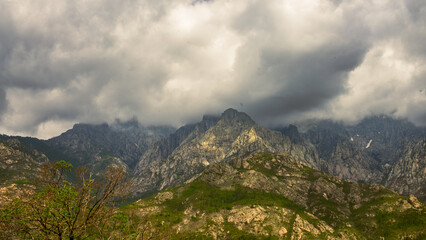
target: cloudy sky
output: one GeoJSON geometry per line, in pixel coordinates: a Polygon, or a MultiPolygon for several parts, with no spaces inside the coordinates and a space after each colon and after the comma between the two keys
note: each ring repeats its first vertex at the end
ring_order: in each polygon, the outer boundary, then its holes
{"type": "Polygon", "coordinates": [[[204,113],[219,113],[230,107],[246,112],[263,125],[277,125],[312,117],[342,120],[350,123],[372,114],[385,114],[406,118],[420,125],[426,125],[426,1],[420,0],[214,0],[207,1],[180,0],[0,0],[0,133],[26,135],[48,138],[57,135],[78,122],[110,122],[117,118],[125,120],[136,116],[142,124],[172,124],[176,126],[199,120],[204,113]]]}

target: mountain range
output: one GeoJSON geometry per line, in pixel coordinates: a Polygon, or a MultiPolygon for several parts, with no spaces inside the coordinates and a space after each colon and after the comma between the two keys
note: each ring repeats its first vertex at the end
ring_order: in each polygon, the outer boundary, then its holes
{"type": "Polygon", "coordinates": [[[327,120],[311,120],[271,129],[259,125],[247,114],[230,108],[218,116],[205,115],[200,122],[186,125],[178,129],[168,126],[143,126],[135,119],[125,122],[117,121],[111,124],[78,124],[59,136],[46,140],[24,137],[0,135],[0,190],[1,202],[7,201],[7,195],[23,186],[31,185],[31,180],[40,165],[48,161],[66,160],[75,166],[86,165],[93,174],[101,174],[109,164],[124,167],[134,183],[133,198],[152,197],[132,203],[132,208],[158,209],[154,211],[147,210],[148,216],[168,215],[162,211],[170,210],[170,203],[179,205],[172,218],[181,218],[169,226],[176,234],[181,233],[197,236],[200,231],[213,238],[221,238],[229,231],[236,236],[242,232],[258,236],[274,236],[291,239],[320,238],[329,239],[371,239],[368,234],[379,237],[394,231],[400,237],[412,230],[413,236],[424,236],[416,224],[425,222],[424,206],[421,202],[426,200],[426,128],[418,127],[407,121],[386,116],[374,116],[365,119],[353,126],[327,120]],[[392,231],[384,231],[402,216],[418,220],[409,231],[402,231],[405,223],[397,224],[392,231]],[[216,196],[225,201],[219,206],[209,202],[217,200],[216,196]],[[214,209],[201,209],[203,204],[212,205],[214,209]],[[279,222],[280,228],[275,227],[274,222],[279,222]],[[261,215],[249,217],[251,213],[261,215]]]}
{"type": "MultiPolygon", "coordinates": [[[[270,129],[258,125],[246,114],[229,108],[220,116],[204,116],[200,122],[186,125],[178,129],[169,126],[145,127],[141,125],[134,119],[127,122],[116,121],[112,124],[77,124],[71,129],[57,137],[46,140],[40,140],[33,138],[14,137],[2,135],[0,139],[3,148],[18,150],[32,157],[31,163],[63,159],[78,165],[88,165],[95,173],[100,172],[109,164],[115,164],[126,168],[133,177],[137,186],[136,191],[144,195],[181,184],[201,173],[209,164],[236,157],[244,157],[256,152],[265,152],[277,154],[287,153],[297,160],[309,166],[346,180],[381,184],[403,195],[413,194],[423,200],[426,195],[426,129],[415,126],[408,121],[395,119],[385,116],[377,116],[368,118],[355,125],[349,126],[327,120],[313,120],[295,123],[286,127],[270,129]],[[34,150],[35,155],[42,154],[42,157],[31,156],[34,150]]],[[[2,169],[9,175],[13,175],[14,165],[3,162],[2,169]]],[[[8,155],[2,150],[2,159],[6,159],[8,155]]]]}

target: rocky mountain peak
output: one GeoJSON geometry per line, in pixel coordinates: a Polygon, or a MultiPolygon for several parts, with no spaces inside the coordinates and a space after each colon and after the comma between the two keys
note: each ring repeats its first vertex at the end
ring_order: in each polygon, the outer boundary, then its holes
{"type": "Polygon", "coordinates": [[[222,116],[235,116],[240,112],[232,108],[229,108],[227,109],[223,112],[222,116]]]}
{"type": "Polygon", "coordinates": [[[251,125],[256,123],[251,119],[252,118],[243,112],[240,112],[232,108],[230,108],[228,109],[222,113],[221,118],[222,121],[227,122],[232,122],[234,121],[243,122],[251,125]]]}

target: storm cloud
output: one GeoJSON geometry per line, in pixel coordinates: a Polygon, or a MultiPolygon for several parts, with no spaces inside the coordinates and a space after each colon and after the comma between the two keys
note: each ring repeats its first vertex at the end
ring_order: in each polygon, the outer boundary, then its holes
{"type": "Polygon", "coordinates": [[[279,125],[306,118],[328,118],[352,122],[373,114],[387,114],[408,119],[420,125],[426,125],[426,2],[421,0],[394,1],[388,0],[364,0],[342,1],[330,0],[212,1],[179,0],[173,1],[158,0],[88,1],[42,0],[38,1],[26,0],[16,1],[0,0],[0,133],[29,135],[47,138],[59,134],[77,122],[111,122],[115,119],[129,119],[136,116],[143,125],[171,124],[177,126],[200,119],[204,113],[219,113],[229,107],[245,111],[263,125],[279,125]]]}

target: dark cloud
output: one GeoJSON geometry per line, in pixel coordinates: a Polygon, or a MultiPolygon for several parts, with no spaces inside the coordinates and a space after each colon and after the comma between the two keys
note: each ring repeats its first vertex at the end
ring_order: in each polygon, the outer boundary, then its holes
{"type": "Polygon", "coordinates": [[[407,15],[409,16],[407,20],[412,24],[406,26],[402,34],[402,40],[405,48],[411,57],[418,57],[424,60],[426,59],[426,45],[424,44],[426,41],[426,2],[419,0],[406,0],[405,3],[409,14],[407,15]]]}
{"type": "Polygon", "coordinates": [[[385,113],[408,118],[419,124],[424,124],[426,96],[418,91],[425,88],[426,64],[426,9],[424,1],[416,0],[396,1],[369,1],[311,0],[289,1],[198,1],[188,0],[172,1],[160,0],[88,1],[41,0],[37,1],[0,1],[0,132],[48,137],[58,134],[76,122],[111,122],[118,118],[125,120],[136,116],[144,124],[181,124],[198,119],[205,113],[218,113],[229,107],[236,107],[246,111],[264,124],[276,124],[309,117],[320,117],[351,121],[373,114],[385,113]]]}
{"type": "MultiPolygon", "coordinates": [[[[406,7],[410,14],[411,20],[415,22],[424,22],[426,19],[426,15],[425,17],[426,11],[426,2],[421,0],[405,0],[404,3],[406,7]]],[[[423,26],[418,26],[421,27],[423,26]]]]}
{"type": "Polygon", "coordinates": [[[328,45],[309,53],[298,56],[290,56],[286,53],[271,51],[263,54],[261,68],[257,70],[264,75],[259,77],[273,80],[277,82],[277,92],[271,96],[261,99],[250,105],[249,109],[259,120],[285,116],[295,112],[302,112],[321,106],[329,100],[342,93],[345,88],[348,73],[357,67],[361,62],[368,48],[365,44],[360,43],[328,45]]]}
{"type": "Polygon", "coordinates": [[[7,108],[7,104],[6,95],[4,90],[0,88],[0,117],[1,115],[7,108]]]}

